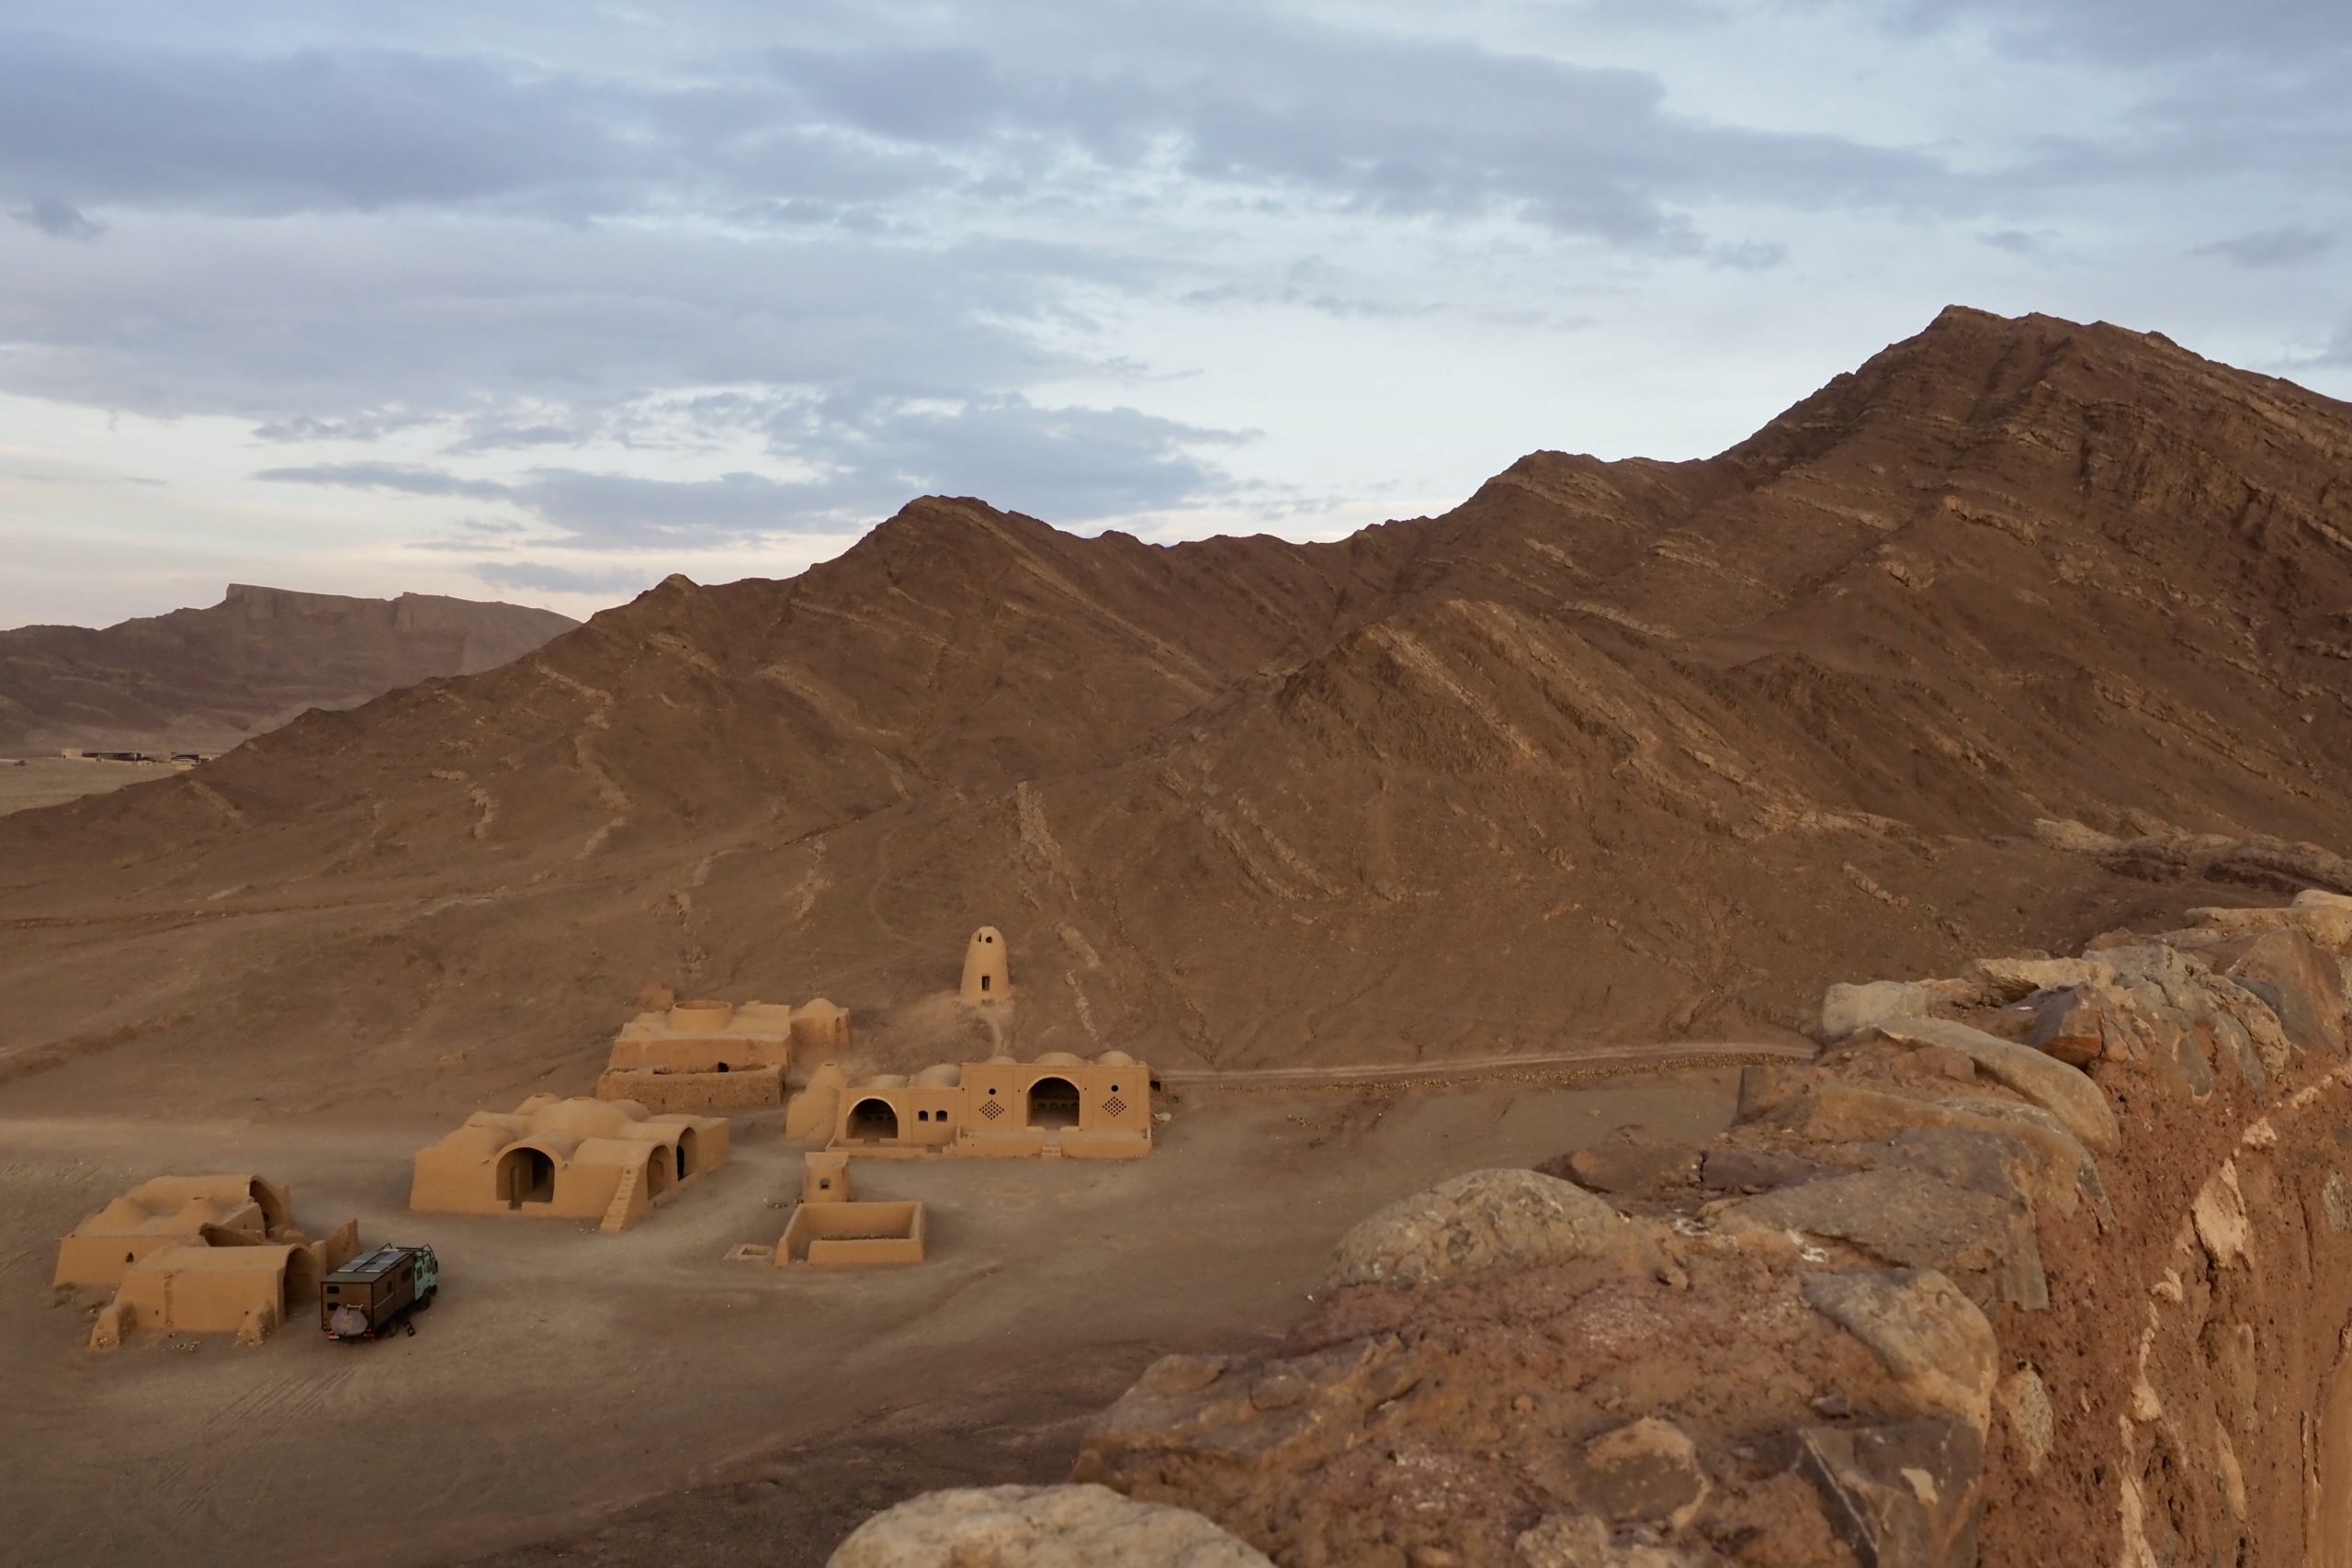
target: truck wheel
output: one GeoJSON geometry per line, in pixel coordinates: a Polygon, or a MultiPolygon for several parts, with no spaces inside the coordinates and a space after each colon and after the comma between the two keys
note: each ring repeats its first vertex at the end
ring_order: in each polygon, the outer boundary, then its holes
{"type": "Polygon", "coordinates": [[[421,1311],[430,1307],[437,1292],[437,1286],[427,1290],[417,1298],[415,1304],[416,1309],[421,1311]]]}

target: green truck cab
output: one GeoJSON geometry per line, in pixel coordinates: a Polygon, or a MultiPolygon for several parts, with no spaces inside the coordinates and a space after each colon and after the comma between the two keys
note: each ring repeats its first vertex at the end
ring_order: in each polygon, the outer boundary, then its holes
{"type": "Polygon", "coordinates": [[[430,1306],[438,1287],[438,1259],[431,1247],[386,1245],[353,1258],[322,1279],[320,1296],[322,1326],[331,1337],[340,1340],[375,1339],[401,1325],[413,1335],[413,1325],[406,1321],[410,1312],[430,1306]]]}

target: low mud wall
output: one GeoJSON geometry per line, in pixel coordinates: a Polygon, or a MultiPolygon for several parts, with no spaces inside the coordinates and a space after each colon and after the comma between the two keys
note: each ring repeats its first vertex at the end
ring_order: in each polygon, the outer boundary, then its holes
{"type": "Polygon", "coordinates": [[[2352,1065],[2346,1060],[2352,897],[2312,891],[2283,908],[2198,910],[2188,931],[2104,937],[2080,957],[1988,959],[1949,979],[1835,987],[1814,1061],[1747,1068],[1736,1125],[1697,1147],[1624,1137],[1534,1170],[1475,1170],[1367,1218],[1344,1238],[1313,1315],[1268,1349],[1157,1362],[1088,1434],[1065,1505],[1015,1490],[937,1495],[871,1520],[836,1562],[1114,1561],[1115,1533],[1194,1515],[1222,1529],[1219,1562],[1383,1568],[1674,1568],[1686,1564],[2352,1564],[2352,1065]],[[1088,1523],[1041,1533],[1024,1522],[1049,1506],[1088,1523]]]}

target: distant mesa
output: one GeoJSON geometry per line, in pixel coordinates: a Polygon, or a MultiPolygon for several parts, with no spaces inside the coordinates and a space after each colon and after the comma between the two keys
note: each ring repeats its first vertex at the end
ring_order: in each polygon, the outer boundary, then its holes
{"type": "Polygon", "coordinates": [[[232,583],[218,605],[122,622],[102,629],[39,625],[0,631],[0,752],[215,753],[279,726],[304,710],[347,708],[424,680],[477,674],[534,651],[578,623],[555,613],[529,607],[412,593],[387,600],[302,592],[232,583]]]}

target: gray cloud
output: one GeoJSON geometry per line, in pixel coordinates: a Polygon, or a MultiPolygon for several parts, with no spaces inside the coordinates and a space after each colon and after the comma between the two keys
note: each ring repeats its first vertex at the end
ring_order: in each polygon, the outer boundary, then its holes
{"type": "MultiPolygon", "coordinates": [[[[1797,0],[1804,59],[1736,60],[1758,12],[1700,0],[1590,0],[1572,32],[1516,4],[1443,10],[1106,0],[800,0],[784,9],[696,0],[653,11],[425,1],[351,12],[259,0],[223,19],[152,0],[103,7],[20,0],[50,30],[0,29],[0,390],[159,418],[226,414],[284,448],[266,476],[484,512],[432,547],[459,555],[674,548],[838,527],[932,490],[975,494],[1069,523],[1218,503],[1268,512],[1285,494],[1401,482],[1414,505],[1436,491],[1376,449],[1286,491],[1235,479],[1237,433],[1149,412],[1177,377],[1224,374],[1243,310],[1315,346],[1231,387],[1259,422],[1306,430],[1303,463],[1347,450],[1340,399],[1449,401],[1448,373],[1475,376],[1447,465],[1481,439],[1549,440],[1604,378],[1747,343],[1782,376],[1796,333],[1868,347],[1979,281],[2051,292],[1985,302],[2121,316],[2163,290],[2124,291],[2135,257],[2178,258],[2189,246],[2298,288],[2297,322],[2342,319],[2314,245],[2345,229],[2352,112],[2336,85],[2352,36],[2317,5],[2014,0],[1797,0]],[[1894,103],[1917,79],[1920,32],[1989,31],[2010,54],[1987,92],[1894,103]],[[1796,73],[1769,109],[1723,108],[1714,72],[1796,73]],[[2010,78],[2074,85],[2099,115],[2041,116],[2010,78]],[[1657,72],[1593,63],[1646,26],[1657,72]],[[368,460],[368,445],[394,435],[427,463],[368,460]],[[103,244],[60,245],[96,220],[103,244]],[[1593,17],[1616,30],[1580,54],[1593,17]],[[1901,48],[1864,19],[1911,29],[1901,48]]],[[[2245,326],[2265,305],[2216,306],[2238,343],[2287,341],[2245,326]]]]}
{"type": "Polygon", "coordinates": [[[1809,209],[1838,202],[1910,208],[1961,189],[1934,158],[1830,136],[1751,130],[1669,113],[1659,80],[1640,73],[1498,52],[1452,39],[1392,37],[1283,18],[1259,9],[1141,10],[1114,7],[1060,29],[1055,49],[1035,52],[918,44],[772,51],[766,61],[803,109],[903,144],[996,150],[1011,159],[1059,144],[1106,168],[1140,168],[1172,154],[1194,178],[1315,193],[1361,210],[1430,217],[1509,211],[1559,231],[1688,254],[1707,248],[1695,225],[1671,204],[1726,197],[1809,209]]]}
{"type": "Polygon", "coordinates": [[[869,411],[854,423],[847,442],[831,435],[829,409],[787,411],[771,421],[772,442],[782,454],[824,451],[852,461],[842,473],[807,488],[828,511],[870,513],[890,509],[914,494],[943,491],[986,496],[998,504],[1074,524],[1182,506],[1232,493],[1235,482],[1196,449],[1236,446],[1251,439],[1250,434],[1191,425],[1130,409],[1042,408],[1017,395],[976,399],[955,410],[899,409],[869,411]]]}
{"type": "Polygon", "coordinates": [[[562,544],[604,547],[685,542],[705,545],[814,530],[802,512],[807,503],[807,488],[750,472],[731,472],[712,479],[670,480],[566,468],[541,468],[509,492],[517,504],[542,520],[565,531],[562,544]]]}
{"type": "Polygon", "coordinates": [[[2041,249],[2045,236],[2021,229],[2008,228],[1984,231],[1978,237],[1981,243],[1988,247],[2012,254],[2026,255],[2036,254],[2041,249]]]}
{"type": "Polygon", "coordinates": [[[493,481],[465,479],[421,465],[379,461],[355,461],[336,463],[276,468],[258,472],[253,477],[268,481],[322,485],[426,497],[464,497],[480,500],[506,500],[514,493],[509,486],[493,481]]]}
{"type": "Polygon", "coordinates": [[[498,590],[592,594],[635,594],[652,585],[649,573],[628,570],[584,571],[559,565],[533,561],[485,562],[472,569],[474,576],[498,590]]]}
{"type": "Polygon", "coordinates": [[[1367,211],[1437,215],[1510,210],[1566,231],[1696,252],[1702,242],[1671,203],[1728,196],[1811,208],[1840,200],[1912,206],[1952,184],[1933,158],[1828,136],[1746,130],[1669,113],[1655,76],[1489,51],[1462,41],[1385,37],[1238,7],[1072,9],[1009,5],[967,27],[973,41],[771,49],[761,77],[718,68],[664,82],[550,68],[509,58],[353,47],[244,54],[19,31],[0,35],[0,187],[74,188],[102,199],[164,210],[262,214],[434,207],[570,218],[687,210],[789,223],[873,220],[872,205],[923,192],[1050,192],[1077,161],[1101,172],[1147,168],[1173,152],[1196,178],[1314,193],[1367,211]]]}
{"type": "Polygon", "coordinates": [[[2223,6],[2206,0],[1908,0],[1894,12],[1905,27],[1932,28],[1968,19],[1986,25],[2003,46],[2016,52],[2050,54],[2109,62],[2192,62],[2206,64],[2246,59],[2321,69],[2323,62],[2352,55],[2352,34],[2345,28],[2342,8],[2331,0],[2238,0],[2223,6]]]}
{"type": "Polygon", "coordinates": [[[802,386],[871,396],[958,397],[1080,367],[1075,355],[1040,346],[1035,323],[1067,311],[1070,286],[1116,278],[1120,259],[985,242],[862,250],[817,240],[750,244],[702,231],[597,231],[507,219],[418,225],[360,236],[322,220],[314,231],[190,218],[119,223],[104,267],[45,265],[34,253],[43,242],[0,229],[0,267],[13,282],[0,299],[0,385],[34,395],[161,415],[226,412],[253,418],[273,435],[367,434],[437,418],[489,416],[487,431],[522,404],[593,419],[650,391],[684,386],[802,386]]]}
{"type": "MultiPolygon", "coordinates": [[[[1369,220],[1500,219],[1656,257],[1758,269],[1785,260],[1778,241],[1704,231],[1690,209],[1858,203],[1905,209],[1955,186],[1934,157],[1829,136],[1747,130],[1671,111],[1655,76],[1283,17],[1247,6],[1083,7],[1011,0],[983,15],[812,5],[791,46],[647,62],[388,47],[380,26],[348,42],[279,48],[264,40],[318,29],[256,24],[249,42],[178,25],[167,9],[115,35],[0,32],[0,200],[72,189],[113,219],[104,267],[63,265],[0,240],[0,389],[163,417],[227,412],[271,442],[358,441],[443,424],[450,455],[691,442],[686,421],[646,417],[644,400],[683,389],[737,389],[784,453],[830,477],[795,492],[823,510],[896,505],[888,486],[992,473],[1091,519],[1121,505],[1185,505],[1227,482],[1197,452],[1220,438],[1122,410],[1041,409],[1032,389],[1069,374],[1135,375],[1115,353],[1090,358],[1090,289],[1129,299],[1183,295],[1210,310],[1233,265],[1214,254],[1175,259],[1153,243],[1179,231],[1153,192],[1170,178],[1283,221],[1307,210],[1369,220]],[[776,423],[775,410],[814,407],[820,420],[776,423]]],[[[1447,294],[1433,304],[1292,285],[1272,302],[1375,319],[1430,310],[1495,312],[1447,294]]],[[[731,39],[747,18],[689,6],[680,36],[731,39]]],[[[653,525],[603,516],[583,491],[571,498],[583,532],[653,525]]],[[[749,503],[741,488],[688,498],[697,516],[749,503]]],[[[423,473],[375,472],[379,491],[431,482],[423,473]]],[[[515,505],[564,505],[553,480],[515,505]]]]}
{"type": "Polygon", "coordinates": [[[106,231],[106,226],[91,219],[74,206],[55,197],[42,197],[11,213],[20,221],[54,238],[80,241],[95,240],[106,231]]]}
{"type": "MultiPolygon", "coordinates": [[[[328,486],[424,497],[458,497],[510,503],[524,513],[562,531],[562,537],[542,542],[602,547],[686,541],[706,545],[794,532],[794,506],[806,499],[807,488],[741,471],[705,480],[668,480],[560,468],[535,468],[517,481],[472,479],[416,464],[360,461],[266,468],[254,477],[267,481],[328,486]]],[[[488,531],[478,523],[467,532],[478,537],[488,531]]]]}
{"type": "Polygon", "coordinates": [[[2256,269],[2290,266],[2312,260],[2334,250],[2340,237],[2337,233],[2297,225],[2249,233],[2196,247],[2190,254],[2221,258],[2243,268],[2256,269]]]}
{"type": "MultiPolygon", "coordinates": [[[[364,460],[267,468],[254,476],[263,480],[503,502],[557,533],[537,542],[568,548],[694,547],[836,530],[845,518],[870,518],[925,492],[973,493],[1072,524],[1179,507],[1234,492],[1234,480],[1195,449],[1239,445],[1248,434],[1190,425],[1129,409],[1040,408],[1015,395],[975,400],[956,408],[804,401],[780,406],[741,399],[724,416],[740,423],[761,419],[778,455],[829,467],[820,477],[787,479],[741,470],[705,479],[679,480],[561,467],[536,468],[514,481],[469,478],[424,465],[364,460]]],[[[498,546],[494,526],[476,520],[457,536],[430,547],[465,552],[498,546]]]]}

